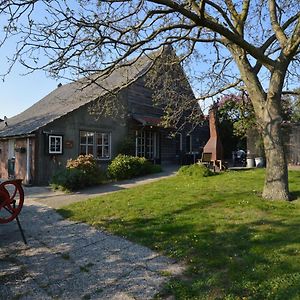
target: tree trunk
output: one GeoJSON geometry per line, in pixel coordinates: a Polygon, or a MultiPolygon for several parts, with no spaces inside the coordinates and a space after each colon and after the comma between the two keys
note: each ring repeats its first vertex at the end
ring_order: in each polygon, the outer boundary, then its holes
{"type": "Polygon", "coordinates": [[[272,69],[268,92],[266,93],[260,81],[257,73],[255,72],[248,59],[245,50],[240,48],[234,44],[227,41],[227,47],[231,52],[240,71],[241,77],[247,88],[247,90],[253,105],[258,126],[261,132],[264,144],[266,160],[266,170],[265,181],[262,198],[273,200],[289,200],[288,177],[287,163],[283,144],[281,124],[282,120],[281,97],[284,80],[289,61],[282,54],[272,69]]]}
{"type": "Polygon", "coordinates": [[[278,120],[271,118],[271,120],[266,123],[264,123],[264,127],[262,131],[262,135],[264,143],[265,152],[266,160],[266,169],[265,182],[263,192],[263,198],[273,200],[289,200],[288,177],[287,161],[286,160],[282,135],[282,131],[280,119],[278,120]]]}
{"type": "Polygon", "coordinates": [[[268,92],[262,115],[263,126],[263,136],[266,158],[267,161],[265,183],[263,193],[263,198],[274,200],[290,200],[288,181],[288,171],[283,140],[282,127],[282,104],[281,100],[283,84],[288,64],[288,62],[285,57],[281,56],[277,63],[277,65],[274,69],[271,76],[268,92]]]}

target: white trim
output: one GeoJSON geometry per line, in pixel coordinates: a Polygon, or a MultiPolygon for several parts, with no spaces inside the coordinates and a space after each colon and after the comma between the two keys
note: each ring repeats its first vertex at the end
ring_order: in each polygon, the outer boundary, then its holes
{"type": "Polygon", "coordinates": [[[31,163],[31,145],[30,138],[27,138],[27,143],[26,160],[26,171],[25,182],[26,184],[30,184],[31,182],[31,169],[30,171],[31,163]]]}
{"type": "Polygon", "coordinates": [[[51,154],[62,154],[63,152],[63,139],[62,135],[49,135],[48,138],[48,153],[51,154]],[[58,145],[59,147],[59,149],[57,150],[51,150],[52,143],[51,142],[52,139],[54,139],[54,143],[55,149],[58,145]]]}

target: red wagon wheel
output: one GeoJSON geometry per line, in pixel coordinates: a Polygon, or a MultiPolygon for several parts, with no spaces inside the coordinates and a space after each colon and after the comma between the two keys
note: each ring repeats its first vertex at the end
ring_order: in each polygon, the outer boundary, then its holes
{"type": "Polygon", "coordinates": [[[16,218],[20,212],[22,208],[24,200],[24,192],[21,184],[21,180],[12,180],[10,181],[6,181],[0,184],[0,224],[8,223],[9,222],[16,218]]]}

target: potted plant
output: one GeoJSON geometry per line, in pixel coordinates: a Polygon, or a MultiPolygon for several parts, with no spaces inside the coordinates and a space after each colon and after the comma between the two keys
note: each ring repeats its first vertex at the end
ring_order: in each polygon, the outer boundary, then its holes
{"type": "Polygon", "coordinates": [[[249,149],[247,152],[246,163],[246,167],[249,168],[254,168],[255,166],[255,164],[254,155],[250,153],[249,149]]]}

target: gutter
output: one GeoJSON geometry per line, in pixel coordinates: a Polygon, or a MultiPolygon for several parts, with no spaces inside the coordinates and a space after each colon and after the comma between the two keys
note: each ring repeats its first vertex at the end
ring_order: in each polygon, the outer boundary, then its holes
{"type": "Polygon", "coordinates": [[[21,138],[28,138],[37,136],[34,134],[25,134],[23,135],[17,135],[13,136],[15,135],[9,136],[0,136],[0,140],[16,139],[21,138]]]}

